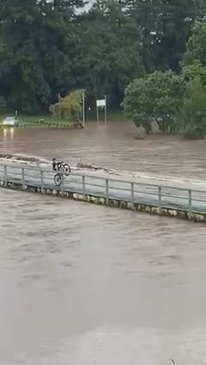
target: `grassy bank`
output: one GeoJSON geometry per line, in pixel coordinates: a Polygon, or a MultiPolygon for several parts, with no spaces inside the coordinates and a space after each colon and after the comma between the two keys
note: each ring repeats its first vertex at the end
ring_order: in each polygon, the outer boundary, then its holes
{"type": "MultiPolygon", "coordinates": [[[[49,115],[36,115],[32,116],[26,115],[19,115],[18,117],[19,123],[19,127],[36,127],[57,128],[66,128],[71,129],[80,127],[81,122],[80,120],[80,123],[75,123],[71,121],[67,120],[63,120],[59,118],[53,117],[48,114],[49,115]]],[[[112,111],[108,113],[107,120],[112,122],[116,122],[123,121],[128,122],[128,120],[125,116],[122,111],[112,111]]],[[[12,116],[12,113],[8,113],[4,115],[0,115],[0,127],[3,127],[2,123],[5,117],[10,116],[12,116]]],[[[91,121],[96,121],[96,119],[90,118],[86,115],[86,122],[91,121]]]]}
{"type": "MultiPolygon", "coordinates": [[[[19,116],[18,119],[18,126],[23,128],[30,127],[59,128],[66,128],[70,129],[81,128],[81,123],[64,120],[52,117],[48,115],[44,115],[30,116],[25,115],[23,116],[19,116]]],[[[3,121],[6,116],[1,114],[0,119],[0,125],[3,129],[3,121]]],[[[10,115],[12,114],[8,114],[6,115],[10,115]]]]}
{"type": "Polygon", "coordinates": [[[59,119],[48,116],[21,116],[23,117],[19,117],[19,126],[22,127],[38,127],[57,128],[74,128],[75,124],[74,122],[66,120],[59,119]]]}

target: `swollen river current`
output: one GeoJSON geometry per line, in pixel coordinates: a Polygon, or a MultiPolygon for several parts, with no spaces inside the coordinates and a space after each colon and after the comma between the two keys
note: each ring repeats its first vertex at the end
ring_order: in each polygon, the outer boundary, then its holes
{"type": "MultiPolygon", "coordinates": [[[[0,331],[0,365],[152,365],[171,364],[171,359],[182,365],[206,364],[206,293],[205,288],[206,266],[206,226],[199,224],[153,216],[45,196],[0,189],[0,331]]],[[[171,139],[152,138],[145,141],[134,141],[134,126],[117,124],[102,126],[92,125],[85,131],[21,130],[0,132],[0,153],[20,153],[48,159],[55,156],[76,164],[79,158],[86,162],[118,170],[139,171],[148,174],[190,179],[195,178],[202,180],[206,177],[204,157],[206,150],[206,142],[184,142],[171,139]]]]}

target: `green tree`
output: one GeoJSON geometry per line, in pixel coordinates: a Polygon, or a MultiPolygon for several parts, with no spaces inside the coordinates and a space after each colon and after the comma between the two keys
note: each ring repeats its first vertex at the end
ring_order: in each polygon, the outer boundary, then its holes
{"type": "Polygon", "coordinates": [[[190,34],[191,28],[195,20],[204,19],[206,11],[206,5],[204,0],[129,0],[124,0],[125,8],[128,14],[135,19],[138,31],[141,37],[142,49],[142,54],[146,71],[150,72],[156,69],[164,70],[167,69],[171,69],[177,71],[179,67],[179,62],[182,58],[185,51],[186,43],[190,34]]]}
{"type": "Polygon", "coordinates": [[[143,78],[137,79],[130,83],[126,90],[123,105],[124,110],[128,117],[132,118],[136,125],[138,126],[142,124],[149,133],[150,130],[151,122],[155,120],[158,124],[161,131],[165,133],[169,133],[173,130],[175,123],[175,117],[181,105],[183,92],[184,92],[184,85],[181,78],[170,71],[164,73],[159,71],[153,73],[148,75],[143,78]]]}
{"type": "Polygon", "coordinates": [[[188,42],[186,51],[182,65],[181,77],[186,85],[183,104],[180,116],[180,124],[182,133],[188,138],[198,138],[203,137],[206,133],[206,109],[205,105],[206,95],[206,59],[205,55],[206,49],[205,43],[206,43],[206,22],[196,22],[192,30],[191,36],[188,42]]]}
{"type": "Polygon", "coordinates": [[[189,83],[196,80],[200,82],[202,85],[206,85],[206,66],[204,66],[198,61],[194,61],[194,63],[190,65],[183,66],[182,70],[181,71],[181,76],[183,80],[183,82],[189,83]]]}
{"type": "Polygon", "coordinates": [[[71,122],[76,122],[80,120],[81,110],[82,97],[82,93],[80,89],[75,91],[71,92],[64,97],[59,99],[58,103],[51,105],[49,108],[50,113],[56,117],[63,119],[67,119],[73,121],[71,122]]]}
{"type": "Polygon", "coordinates": [[[197,79],[187,85],[187,87],[184,99],[183,105],[180,116],[182,125],[182,132],[186,138],[203,138],[206,134],[206,101],[205,103],[206,97],[206,86],[201,84],[197,79]]]}
{"type": "Polygon", "coordinates": [[[136,28],[133,20],[126,16],[123,11],[121,4],[114,0],[97,1],[89,13],[84,15],[80,23],[79,31],[80,39],[79,46],[74,65],[74,73],[77,77],[79,87],[87,89],[89,96],[93,99],[98,97],[102,97],[106,94],[111,105],[119,107],[124,95],[124,89],[132,79],[143,73],[142,61],[140,55],[140,44],[136,32],[136,28]]]}
{"type": "Polygon", "coordinates": [[[196,20],[204,18],[206,7],[205,1],[199,0],[162,0],[160,5],[161,13],[159,20],[157,36],[156,40],[154,45],[155,64],[157,69],[159,63],[163,69],[170,68],[175,71],[179,70],[179,63],[182,59],[186,49],[186,44],[188,39],[190,35],[191,29],[193,25],[196,20]]]}
{"type": "Polygon", "coordinates": [[[9,107],[29,112],[36,112],[40,110],[46,110],[49,103],[56,99],[58,92],[63,93],[74,86],[74,82],[71,68],[75,51],[76,36],[74,24],[75,14],[75,8],[84,4],[79,0],[66,1],[66,0],[41,1],[33,0],[29,1],[23,0],[2,0],[0,15],[1,22],[0,25],[0,95],[4,96],[9,107]]]}
{"type": "MultiPolygon", "coordinates": [[[[9,108],[30,112],[35,112],[47,110],[49,105],[55,101],[59,92],[64,95],[70,90],[78,88],[88,89],[88,98],[94,102],[95,98],[107,95],[111,106],[118,107],[124,95],[124,90],[133,79],[154,71],[171,69],[179,71],[179,63],[186,48],[186,44],[195,20],[202,21],[205,17],[205,0],[96,0],[89,12],[83,11],[86,0],[1,0],[0,15],[0,95],[9,108]]],[[[197,23],[194,28],[188,44],[185,59],[185,65],[193,64],[195,60],[205,67],[205,22],[197,23]]]]}
{"type": "Polygon", "coordinates": [[[184,65],[188,65],[192,64],[197,61],[201,64],[205,66],[206,66],[206,22],[204,21],[202,22],[196,22],[192,30],[192,34],[189,40],[187,45],[187,49],[184,58],[184,65]]]}

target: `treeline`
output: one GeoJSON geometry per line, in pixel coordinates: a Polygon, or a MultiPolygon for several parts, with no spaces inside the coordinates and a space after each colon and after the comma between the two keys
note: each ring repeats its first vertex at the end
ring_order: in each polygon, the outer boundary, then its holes
{"type": "Polygon", "coordinates": [[[206,136],[206,21],[199,22],[193,26],[191,36],[188,41],[186,50],[181,63],[179,72],[165,71],[155,71],[137,78],[130,82],[125,91],[125,96],[122,104],[125,112],[131,118],[138,127],[142,126],[147,133],[151,132],[152,122],[156,122],[163,133],[180,133],[189,138],[198,138],[206,136]]]}
{"type": "Polygon", "coordinates": [[[85,0],[1,0],[0,13],[0,108],[7,108],[28,113],[36,113],[48,110],[48,106],[56,102],[59,94],[63,96],[69,91],[83,88],[87,90],[87,97],[92,107],[95,99],[107,95],[111,107],[118,108],[124,97],[125,90],[132,80],[141,78],[156,71],[164,72],[170,70],[179,74],[182,70],[182,61],[187,59],[187,64],[193,64],[194,59],[204,64],[206,51],[205,33],[198,34],[195,29],[192,40],[186,45],[191,36],[193,26],[196,21],[204,21],[206,13],[206,0],[96,0],[88,12],[85,0]],[[200,36],[204,38],[200,46],[196,46],[200,36]]]}

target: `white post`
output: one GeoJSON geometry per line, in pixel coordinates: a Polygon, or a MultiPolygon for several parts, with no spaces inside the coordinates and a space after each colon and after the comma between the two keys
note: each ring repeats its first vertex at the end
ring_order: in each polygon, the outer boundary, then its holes
{"type": "Polygon", "coordinates": [[[61,189],[61,193],[63,197],[64,189],[64,176],[62,173],[62,182],[60,187],[61,189]]]}
{"type": "Polygon", "coordinates": [[[159,213],[160,215],[162,212],[162,190],[161,186],[158,186],[158,199],[159,213]]]}
{"type": "Polygon", "coordinates": [[[190,221],[192,217],[192,192],[190,189],[188,192],[188,217],[190,221]]]}
{"type": "Polygon", "coordinates": [[[109,201],[109,181],[107,178],[105,181],[106,183],[106,187],[105,185],[106,191],[106,205],[108,205],[109,201]]]}
{"type": "Polygon", "coordinates": [[[107,97],[105,94],[105,124],[107,121],[107,97]]]}
{"type": "Polygon", "coordinates": [[[131,201],[133,205],[134,203],[134,184],[132,181],[131,186],[131,201]]]}
{"type": "Polygon", "coordinates": [[[41,170],[41,192],[43,195],[44,191],[44,183],[43,170],[41,170]]]}
{"type": "Polygon", "coordinates": [[[22,169],[22,185],[23,191],[25,188],[25,171],[23,167],[22,169]]]}
{"type": "Polygon", "coordinates": [[[96,106],[97,110],[97,122],[99,122],[99,110],[98,106],[96,106]]]}
{"type": "Polygon", "coordinates": [[[7,185],[7,167],[8,166],[4,165],[4,175],[5,185],[7,185]]]}
{"type": "Polygon", "coordinates": [[[82,99],[83,103],[82,108],[82,113],[83,123],[83,127],[85,127],[85,89],[83,89],[82,92],[82,99]]]}
{"type": "Polygon", "coordinates": [[[82,175],[82,187],[84,199],[86,197],[86,193],[85,184],[85,175],[82,175]]]}

